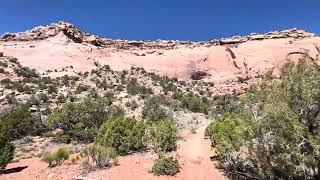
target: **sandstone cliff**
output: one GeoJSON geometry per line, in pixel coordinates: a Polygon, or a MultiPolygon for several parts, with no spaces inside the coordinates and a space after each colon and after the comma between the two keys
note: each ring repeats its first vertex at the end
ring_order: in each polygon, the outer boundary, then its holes
{"type": "Polygon", "coordinates": [[[17,57],[22,64],[36,69],[41,72],[48,70],[59,69],[72,65],[75,71],[90,71],[96,62],[102,64],[108,64],[113,70],[121,70],[130,68],[132,66],[143,67],[147,70],[160,74],[187,80],[192,79],[218,82],[223,84],[224,88],[231,85],[226,85],[226,81],[236,81],[239,79],[250,79],[258,77],[271,68],[276,74],[287,59],[291,59],[295,60],[302,55],[297,54],[287,55],[292,52],[302,52],[307,53],[314,57],[317,52],[316,47],[320,45],[320,38],[314,34],[298,29],[292,29],[261,34],[253,33],[247,36],[237,36],[202,42],[181,41],[171,40],[141,41],[116,40],[104,38],[98,36],[83,32],[70,23],[60,22],[44,26],[40,26],[26,32],[14,33],[6,33],[0,39],[0,51],[9,56],[17,57]]]}

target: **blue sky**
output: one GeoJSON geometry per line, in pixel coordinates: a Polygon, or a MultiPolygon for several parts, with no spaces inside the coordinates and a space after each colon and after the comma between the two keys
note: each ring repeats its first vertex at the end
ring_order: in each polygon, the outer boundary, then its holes
{"type": "Polygon", "coordinates": [[[7,32],[15,32],[24,31],[35,26],[47,24],[60,20],[64,20],[72,23],[82,30],[107,37],[113,38],[146,40],[151,39],[173,39],[198,41],[224,37],[235,35],[244,35],[254,32],[267,32],[273,30],[278,30],[296,27],[319,34],[320,32],[320,0],[76,0],[2,0],[0,4],[0,34],[7,32]]]}

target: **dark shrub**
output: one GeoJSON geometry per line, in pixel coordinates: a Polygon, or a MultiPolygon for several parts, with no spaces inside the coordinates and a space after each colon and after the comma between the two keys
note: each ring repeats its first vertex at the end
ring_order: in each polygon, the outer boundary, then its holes
{"type": "Polygon", "coordinates": [[[227,113],[235,112],[237,109],[239,103],[239,99],[237,96],[229,95],[223,95],[219,96],[215,96],[213,100],[213,111],[214,115],[219,116],[224,114],[227,113]]]}
{"type": "Polygon", "coordinates": [[[146,128],[144,123],[136,120],[137,119],[120,117],[119,118],[115,118],[103,124],[100,129],[97,137],[96,142],[100,144],[105,146],[114,148],[117,152],[117,153],[121,155],[125,155],[133,151],[139,150],[145,147],[145,134],[146,128]]]}
{"type": "Polygon", "coordinates": [[[319,103],[320,91],[320,85],[319,66],[311,60],[309,61],[301,61],[297,64],[290,62],[285,65],[282,72],[280,81],[274,81],[266,79],[259,85],[251,88],[241,100],[238,105],[239,111],[224,115],[215,122],[211,124],[206,133],[211,134],[213,145],[216,149],[217,154],[216,159],[220,161],[220,166],[225,170],[225,174],[231,179],[320,179],[319,167],[320,127],[319,103]]]}
{"type": "Polygon", "coordinates": [[[116,106],[109,105],[112,103],[109,99],[103,98],[91,99],[93,98],[89,98],[80,103],[68,103],[63,105],[62,108],[56,110],[48,117],[50,128],[54,129],[58,128],[63,130],[65,135],[66,135],[71,139],[76,141],[85,142],[92,142],[97,133],[100,126],[107,120],[113,117],[122,116],[123,114],[123,110],[116,106]]]}
{"type": "Polygon", "coordinates": [[[172,157],[168,157],[162,156],[160,158],[156,160],[153,167],[152,166],[152,171],[155,175],[159,176],[161,175],[165,175],[172,176],[178,173],[180,168],[178,161],[178,160],[172,157]]]}
{"type": "Polygon", "coordinates": [[[146,99],[145,104],[143,108],[142,115],[143,119],[146,119],[147,121],[154,122],[159,122],[167,118],[166,111],[160,106],[165,103],[165,97],[161,96],[152,96],[154,97],[150,97],[147,101],[146,99]]]}
{"type": "Polygon", "coordinates": [[[4,61],[0,61],[0,66],[5,67],[5,68],[8,67],[8,63],[4,61]]]}
{"type": "Polygon", "coordinates": [[[14,84],[13,82],[13,88],[17,90],[19,92],[24,92],[24,84],[19,82],[15,82],[14,84]]]}
{"type": "Polygon", "coordinates": [[[0,68],[0,73],[4,74],[7,73],[3,68],[0,68]]]}
{"type": "Polygon", "coordinates": [[[173,119],[168,118],[156,124],[153,124],[153,125],[150,131],[152,144],[153,144],[153,147],[156,152],[166,152],[176,150],[177,144],[176,145],[177,139],[177,135],[178,129],[177,131],[177,126],[173,119]]]}
{"type": "Polygon", "coordinates": [[[65,103],[67,99],[63,94],[60,94],[57,98],[57,102],[60,103],[65,103]]]}
{"type": "Polygon", "coordinates": [[[127,103],[125,104],[128,108],[129,106],[131,110],[134,110],[138,108],[138,105],[136,101],[134,100],[132,101],[125,102],[127,103]]]}
{"type": "Polygon", "coordinates": [[[2,121],[0,121],[0,172],[5,169],[6,165],[13,159],[14,151],[14,147],[10,141],[11,137],[10,138],[10,133],[8,130],[8,129],[2,121]]]}
{"type": "Polygon", "coordinates": [[[18,59],[16,58],[10,58],[9,61],[10,62],[14,64],[19,64],[18,59]]]}
{"type": "Polygon", "coordinates": [[[31,69],[28,67],[21,67],[19,68],[15,68],[14,71],[18,76],[21,76],[27,78],[38,78],[39,76],[39,75],[36,71],[35,69],[31,69]]]}
{"type": "Polygon", "coordinates": [[[201,113],[208,114],[208,107],[209,107],[207,103],[206,103],[200,98],[192,94],[188,94],[188,95],[183,97],[181,101],[182,103],[182,107],[185,108],[186,108],[193,112],[197,112],[201,113]]]}
{"type": "Polygon", "coordinates": [[[34,116],[28,111],[29,105],[22,105],[21,107],[14,111],[1,117],[0,122],[5,126],[6,126],[9,132],[11,138],[16,139],[21,138],[28,135],[41,135],[44,131],[45,133],[46,129],[39,118],[34,116]]]}
{"type": "Polygon", "coordinates": [[[128,82],[128,83],[126,87],[128,93],[132,95],[141,94],[153,94],[153,93],[152,89],[148,88],[144,87],[146,86],[141,85],[140,86],[137,80],[138,79],[133,78],[128,82]]]}
{"type": "Polygon", "coordinates": [[[2,79],[0,82],[0,84],[5,85],[7,85],[13,82],[8,78],[4,78],[6,79],[2,79]]]}
{"type": "Polygon", "coordinates": [[[49,98],[47,95],[48,94],[40,93],[38,96],[39,100],[45,103],[48,102],[49,98]]]}
{"type": "Polygon", "coordinates": [[[82,84],[78,85],[75,91],[76,94],[79,94],[85,91],[88,91],[89,90],[89,86],[85,85],[80,85],[82,84]]]}
{"type": "Polygon", "coordinates": [[[58,93],[56,92],[58,92],[57,87],[53,85],[49,85],[48,88],[48,94],[58,93]]]}

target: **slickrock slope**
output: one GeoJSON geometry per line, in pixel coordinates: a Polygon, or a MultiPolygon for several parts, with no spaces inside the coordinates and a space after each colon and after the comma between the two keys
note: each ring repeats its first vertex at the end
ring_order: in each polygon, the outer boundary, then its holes
{"type": "MultiPolygon", "coordinates": [[[[269,69],[279,70],[287,58],[297,59],[298,55],[287,55],[292,52],[306,52],[313,56],[316,52],[316,46],[320,46],[320,38],[314,34],[297,29],[293,29],[281,31],[277,31],[264,34],[258,34],[254,33],[247,36],[237,36],[203,42],[175,41],[160,40],[154,41],[138,41],[116,40],[108,39],[82,32],[71,24],[62,21],[51,25],[37,27],[31,30],[20,33],[7,33],[2,36],[0,40],[0,51],[9,56],[17,57],[22,64],[36,69],[41,72],[48,70],[59,69],[72,65],[75,71],[90,71],[97,60],[101,65],[108,64],[112,69],[117,70],[127,69],[133,66],[143,67],[148,71],[183,79],[204,79],[205,81],[224,82],[229,80],[248,79],[258,77],[269,69]]],[[[224,87],[228,86],[224,83],[224,87]]]]}

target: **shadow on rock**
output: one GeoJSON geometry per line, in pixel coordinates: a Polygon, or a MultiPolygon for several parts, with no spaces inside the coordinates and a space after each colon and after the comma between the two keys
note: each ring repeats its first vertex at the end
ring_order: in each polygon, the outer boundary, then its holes
{"type": "Polygon", "coordinates": [[[23,171],[25,169],[29,167],[27,166],[20,166],[22,167],[17,167],[4,170],[2,173],[5,174],[9,174],[23,171]]]}

